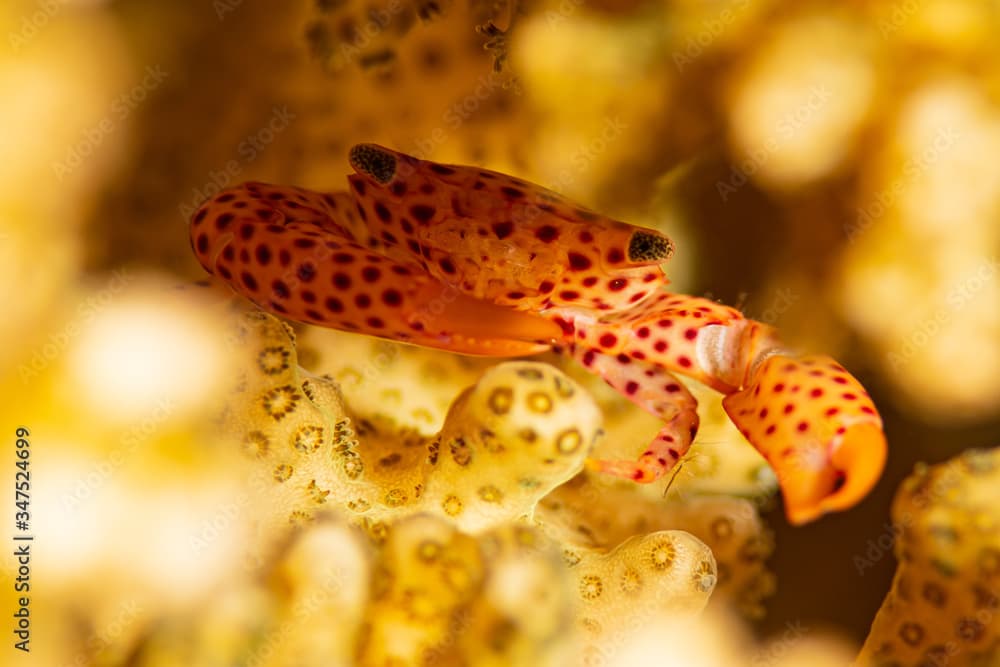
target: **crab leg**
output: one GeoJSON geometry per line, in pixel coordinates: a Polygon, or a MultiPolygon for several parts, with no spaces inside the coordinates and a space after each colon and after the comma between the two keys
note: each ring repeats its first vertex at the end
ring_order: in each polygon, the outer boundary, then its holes
{"type": "Polygon", "coordinates": [[[588,467],[597,471],[640,482],[652,482],[666,473],[686,454],[697,431],[699,423],[696,400],[685,386],[669,372],[657,365],[634,360],[624,353],[613,357],[585,348],[577,348],[572,352],[575,358],[601,377],[611,386],[641,408],[664,422],[664,426],[637,460],[588,460],[588,467]]]}
{"type": "MultiPolygon", "coordinates": [[[[581,359],[585,366],[603,375],[621,373],[621,369],[606,369],[606,360],[638,360],[692,377],[726,394],[723,406],[740,431],[774,468],[786,502],[786,513],[792,523],[804,523],[830,511],[845,509],[860,501],[878,480],[886,458],[886,443],[879,416],[867,392],[843,367],[827,357],[797,357],[781,348],[770,327],[743,317],[738,311],[701,298],[659,293],[631,310],[596,319],[578,318],[573,322],[577,348],[585,350],[581,359]]],[[[639,465],[630,469],[616,468],[616,473],[636,477],[639,465]]],[[[654,390],[656,380],[639,378],[635,381],[654,390]]]]}
{"type": "Polygon", "coordinates": [[[227,282],[233,289],[266,310],[297,321],[470,354],[514,356],[544,351],[561,332],[555,324],[535,315],[506,308],[462,294],[414,267],[375,253],[356,242],[345,224],[320,202],[311,201],[297,189],[247,184],[224,191],[204,204],[192,219],[190,234],[196,257],[206,270],[227,282]]]}

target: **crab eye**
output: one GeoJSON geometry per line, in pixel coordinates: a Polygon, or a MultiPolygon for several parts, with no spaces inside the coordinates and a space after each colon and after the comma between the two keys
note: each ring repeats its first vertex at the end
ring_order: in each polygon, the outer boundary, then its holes
{"type": "Polygon", "coordinates": [[[349,162],[356,171],[370,177],[381,184],[385,184],[392,180],[396,173],[397,161],[393,153],[375,144],[357,144],[351,148],[349,155],[349,162]]]}
{"type": "Polygon", "coordinates": [[[637,231],[631,236],[628,247],[628,259],[632,262],[651,262],[668,259],[673,254],[674,248],[672,242],[665,236],[651,232],[637,231]]]}

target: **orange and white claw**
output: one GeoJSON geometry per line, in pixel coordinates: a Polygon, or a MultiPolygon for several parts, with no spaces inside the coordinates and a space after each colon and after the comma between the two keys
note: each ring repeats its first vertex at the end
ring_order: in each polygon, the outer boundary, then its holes
{"type": "Polygon", "coordinates": [[[858,381],[834,360],[824,356],[812,356],[795,359],[782,355],[773,355],[761,362],[748,386],[723,398],[723,406],[734,423],[774,469],[784,498],[787,518],[795,525],[810,522],[829,512],[845,510],[860,502],[877,483],[885,464],[887,447],[881,419],[867,393],[858,381]]]}

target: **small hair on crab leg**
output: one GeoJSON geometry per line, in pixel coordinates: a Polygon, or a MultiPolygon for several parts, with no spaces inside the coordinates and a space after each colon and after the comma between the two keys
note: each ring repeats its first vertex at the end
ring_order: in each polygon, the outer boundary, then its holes
{"type": "Polygon", "coordinates": [[[353,197],[379,250],[401,261],[416,262],[431,275],[469,295],[527,311],[568,305],[602,311],[629,308],[667,282],[660,265],[669,259],[674,249],[671,239],[657,231],[624,223],[585,209],[543,187],[503,174],[474,167],[429,162],[374,144],[360,144],[351,149],[350,162],[356,173],[349,177],[353,197]]]}
{"type": "Polygon", "coordinates": [[[642,483],[654,482],[673,468],[689,449],[699,425],[696,400],[687,388],[666,370],[653,364],[637,361],[624,354],[609,356],[587,348],[580,348],[574,351],[574,357],[619,392],[648,413],[664,421],[664,426],[636,460],[603,460],[589,459],[586,464],[592,470],[642,483]]]}
{"type": "Polygon", "coordinates": [[[232,288],[262,308],[292,320],[470,354],[516,356],[544,351],[562,332],[556,324],[542,317],[471,298],[410,266],[374,253],[354,241],[344,226],[294,199],[273,197],[277,188],[257,191],[251,185],[226,190],[204,204],[192,220],[190,232],[195,255],[206,270],[228,283],[232,288]]]}

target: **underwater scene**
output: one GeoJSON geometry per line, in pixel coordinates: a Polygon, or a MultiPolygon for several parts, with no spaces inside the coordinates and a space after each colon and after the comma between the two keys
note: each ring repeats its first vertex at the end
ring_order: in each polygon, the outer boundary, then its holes
{"type": "Polygon", "coordinates": [[[3,447],[2,666],[173,666],[1000,667],[1000,39],[1000,4],[986,0],[173,0],[9,0],[0,5],[0,269],[6,285],[0,335],[3,447]]]}

